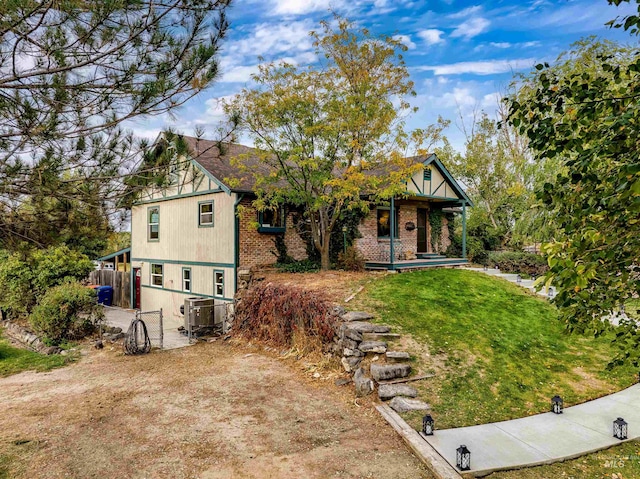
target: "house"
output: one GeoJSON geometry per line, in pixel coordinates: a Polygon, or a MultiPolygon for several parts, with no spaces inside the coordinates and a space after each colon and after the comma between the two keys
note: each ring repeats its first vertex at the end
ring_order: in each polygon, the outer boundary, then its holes
{"type": "MultiPolygon", "coordinates": [[[[252,148],[235,144],[224,144],[221,152],[217,142],[184,136],[190,155],[171,166],[169,186],[161,188],[148,188],[138,199],[131,211],[131,255],[132,305],[143,310],[163,309],[166,319],[177,325],[181,323],[180,307],[189,296],[201,296],[223,301],[232,301],[238,287],[238,272],[255,266],[275,263],[276,239],[284,243],[290,256],[297,260],[306,258],[307,245],[295,227],[302,221],[302,213],[291,207],[257,213],[251,204],[255,198],[253,176],[240,173],[230,160],[238,155],[244,155],[250,170],[264,168],[252,148]]],[[[389,206],[374,208],[361,223],[357,246],[366,258],[368,267],[394,269],[422,267],[437,264],[463,264],[464,258],[452,260],[436,254],[430,240],[429,213],[436,211],[462,212],[463,218],[471,202],[435,155],[414,158],[425,166],[408,184],[406,198],[393,200],[389,206]]]]}

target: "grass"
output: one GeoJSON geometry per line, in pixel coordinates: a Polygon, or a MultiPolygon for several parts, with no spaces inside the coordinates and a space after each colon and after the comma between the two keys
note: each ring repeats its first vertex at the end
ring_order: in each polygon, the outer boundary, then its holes
{"type": "Polygon", "coordinates": [[[563,478],[567,479],[606,478],[628,479],[640,477],[640,443],[636,441],[631,441],[621,445],[585,456],[577,459],[549,465],[491,474],[486,479],[547,479],[563,478]]]}
{"type": "MultiPolygon", "coordinates": [[[[436,372],[436,378],[414,383],[420,390],[420,396],[431,404],[438,428],[458,427],[510,419],[548,411],[551,396],[559,393],[568,405],[579,403],[628,387],[635,382],[636,371],[629,365],[608,369],[607,364],[614,354],[610,344],[611,337],[590,338],[566,335],[562,324],[558,321],[555,307],[515,285],[477,272],[447,269],[437,269],[386,276],[369,284],[359,302],[372,311],[378,311],[379,319],[393,326],[396,332],[409,333],[415,341],[414,360],[415,370],[436,372]],[[420,350],[419,345],[428,345],[428,354],[420,350]]],[[[420,414],[405,416],[409,423],[418,429],[420,422],[420,414]]]]}
{"type": "Polygon", "coordinates": [[[24,371],[33,370],[40,372],[49,370],[66,365],[74,358],[70,355],[66,356],[56,355],[44,355],[27,350],[14,347],[5,339],[0,335],[0,377],[4,377],[24,371]]]}

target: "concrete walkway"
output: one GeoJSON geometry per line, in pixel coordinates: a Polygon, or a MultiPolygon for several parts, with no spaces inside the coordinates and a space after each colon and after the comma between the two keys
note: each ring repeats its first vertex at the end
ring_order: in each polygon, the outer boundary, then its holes
{"type": "MultiPolygon", "coordinates": [[[[125,334],[131,323],[135,318],[135,310],[116,307],[109,307],[105,306],[104,309],[106,322],[109,326],[120,327],[125,334]]],[[[188,337],[178,332],[176,328],[169,328],[165,326],[163,329],[163,349],[176,349],[190,345],[188,337]]]]}
{"type": "Polygon", "coordinates": [[[503,273],[498,269],[494,269],[490,268],[486,270],[483,268],[462,268],[468,270],[485,273],[486,274],[504,279],[520,286],[542,296],[552,299],[556,294],[556,290],[552,287],[548,289],[544,285],[538,292],[534,286],[534,280],[528,279],[521,279],[520,283],[517,282],[518,274],[503,273]]]}
{"type": "Polygon", "coordinates": [[[436,430],[433,436],[422,436],[450,464],[455,467],[456,461],[456,449],[464,443],[471,452],[471,473],[478,476],[483,476],[495,471],[556,462],[588,454],[624,442],[612,437],[613,421],[622,416],[629,424],[628,429],[629,440],[640,437],[640,383],[617,393],[575,406],[567,408],[559,415],[547,413],[514,420],[468,427],[440,430],[436,430]]]}

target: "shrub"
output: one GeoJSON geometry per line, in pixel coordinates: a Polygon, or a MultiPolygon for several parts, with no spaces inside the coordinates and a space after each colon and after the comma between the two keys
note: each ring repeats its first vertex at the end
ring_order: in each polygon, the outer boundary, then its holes
{"type": "Polygon", "coordinates": [[[336,319],[332,312],[333,306],[324,296],[317,292],[290,286],[276,285],[269,283],[259,285],[249,290],[244,298],[238,304],[235,312],[238,331],[247,337],[269,342],[279,346],[290,346],[295,335],[301,333],[306,336],[316,338],[325,344],[331,342],[335,333],[334,329],[336,319]]]}
{"type": "Polygon", "coordinates": [[[82,280],[93,270],[93,264],[84,254],[70,249],[66,246],[58,246],[25,254],[17,253],[9,255],[0,255],[0,307],[6,310],[11,318],[23,314],[28,314],[41,296],[50,288],[65,283],[82,280]]]}
{"type": "Polygon", "coordinates": [[[320,267],[319,263],[315,261],[308,259],[298,261],[294,261],[287,263],[276,263],[276,267],[282,272],[291,273],[298,273],[315,272],[319,271],[320,267]]]}
{"type": "Polygon", "coordinates": [[[42,335],[46,343],[56,345],[65,340],[80,339],[94,332],[97,324],[103,317],[102,309],[96,302],[96,294],[94,290],[85,287],[78,283],[67,283],[49,289],[34,308],[30,318],[30,323],[36,332],[42,335]]]}
{"type": "Polygon", "coordinates": [[[489,255],[489,262],[490,266],[498,268],[503,272],[512,273],[524,273],[530,275],[540,276],[548,271],[548,266],[545,258],[537,254],[522,252],[491,252],[489,255]]]}
{"type": "MultiPolygon", "coordinates": [[[[484,249],[482,239],[472,236],[467,236],[467,257],[471,262],[484,265],[488,263],[488,252],[484,249]]],[[[445,253],[448,257],[462,257],[462,243],[460,235],[456,234],[457,235],[452,235],[451,242],[445,253]]]]}
{"type": "Polygon", "coordinates": [[[339,269],[343,269],[347,271],[364,271],[365,267],[365,259],[358,249],[352,245],[347,248],[345,252],[339,253],[338,257],[337,266],[339,269]]]}

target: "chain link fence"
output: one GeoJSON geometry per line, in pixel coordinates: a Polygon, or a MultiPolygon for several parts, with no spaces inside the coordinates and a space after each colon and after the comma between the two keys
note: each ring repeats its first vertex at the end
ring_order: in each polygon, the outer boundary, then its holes
{"type": "Polygon", "coordinates": [[[136,311],[136,320],[142,320],[145,324],[147,329],[147,333],[153,347],[163,348],[164,335],[163,326],[163,314],[162,309],[155,311],[136,311]]]}

